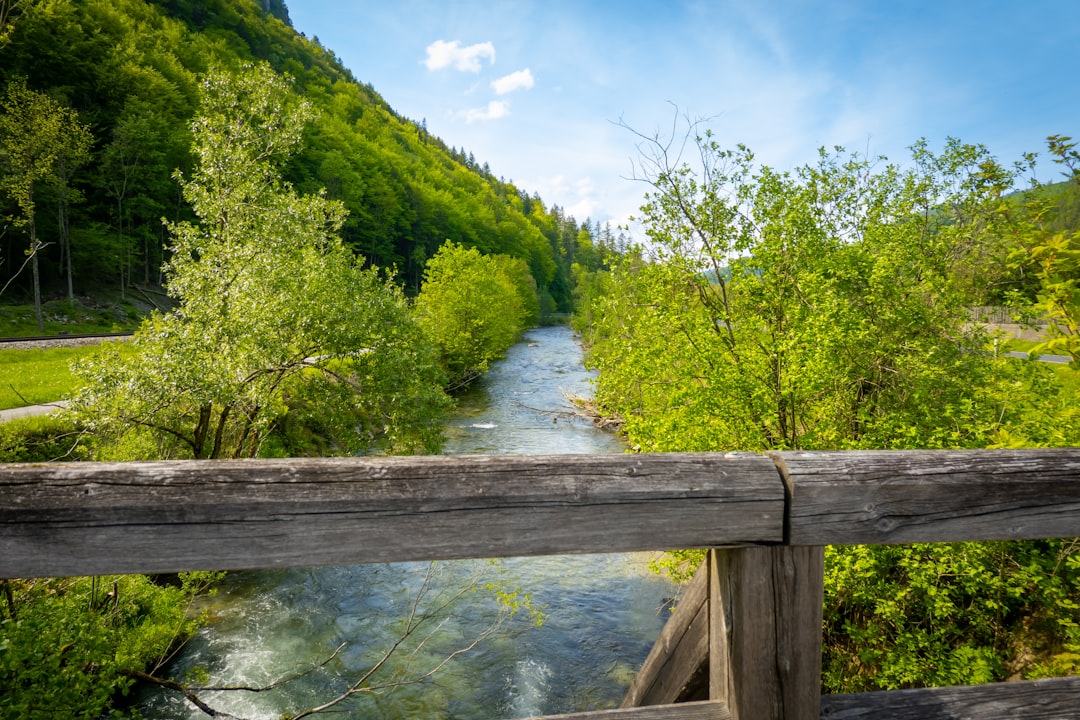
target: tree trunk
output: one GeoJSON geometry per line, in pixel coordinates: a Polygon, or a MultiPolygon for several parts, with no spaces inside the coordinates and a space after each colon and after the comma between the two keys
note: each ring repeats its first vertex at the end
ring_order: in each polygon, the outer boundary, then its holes
{"type": "Polygon", "coordinates": [[[199,407],[199,417],[193,433],[193,453],[195,459],[208,459],[206,444],[206,440],[208,435],[211,417],[212,407],[212,403],[207,403],[199,407]]]}
{"type": "Polygon", "coordinates": [[[117,194],[117,201],[118,208],[117,213],[118,247],[121,259],[120,266],[120,280],[121,300],[125,300],[124,265],[126,256],[123,231],[123,198],[122,194],[117,194]]]}
{"type": "Polygon", "coordinates": [[[30,220],[31,250],[31,259],[33,286],[34,302],[36,319],[39,333],[44,335],[44,329],[42,307],[39,269],[38,258],[39,244],[36,237],[36,229],[32,215],[30,220]]]}
{"type": "Polygon", "coordinates": [[[60,192],[58,214],[61,249],[61,264],[66,276],[67,299],[74,302],[72,271],[72,259],[68,210],[66,181],[62,181],[60,192]]]}

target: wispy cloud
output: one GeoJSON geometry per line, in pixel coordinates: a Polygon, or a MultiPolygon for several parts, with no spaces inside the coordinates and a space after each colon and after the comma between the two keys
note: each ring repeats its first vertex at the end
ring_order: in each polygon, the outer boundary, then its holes
{"type": "Polygon", "coordinates": [[[433,71],[453,66],[457,70],[465,72],[479,72],[481,68],[481,60],[486,59],[493,64],[495,60],[495,48],[491,42],[480,43],[461,48],[460,41],[447,42],[442,40],[438,40],[426,47],[427,58],[424,63],[429,70],[433,71]]]}
{"type": "Polygon", "coordinates": [[[509,115],[510,109],[510,103],[507,101],[490,101],[486,107],[482,108],[473,108],[465,111],[464,115],[466,122],[471,124],[476,121],[485,121],[498,119],[509,115]]]}
{"type": "Polygon", "coordinates": [[[555,175],[525,181],[526,185],[539,192],[546,202],[554,204],[561,204],[564,212],[582,222],[587,218],[596,219],[601,202],[595,197],[595,186],[591,177],[587,176],[571,181],[564,175],[555,175]]]}
{"type": "Polygon", "coordinates": [[[497,95],[504,95],[520,89],[531,89],[535,84],[535,80],[529,68],[515,72],[492,81],[491,86],[497,95]]]}
{"type": "Polygon", "coordinates": [[[581,221],[594,216],[598,208],[598,202],[594,195],[594,185],[591,177],[585,177],[577,181],[574,185],[574,192],[576,196],[576,201],[565,208],[567,214],[572,216],[581,221]]]}

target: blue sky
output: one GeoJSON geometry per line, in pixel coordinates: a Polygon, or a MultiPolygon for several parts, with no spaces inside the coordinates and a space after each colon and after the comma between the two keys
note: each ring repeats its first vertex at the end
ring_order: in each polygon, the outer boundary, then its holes
{"type": "MultiPolygon", "coordinates": [[[[1080,135],[1080,0],[928,0],[833,0],[829,1],[763,0],[574,2],[570,1],[286,0],[294,27],[332,49],[361,82],[370,83],[399,113],[420,121],[448,144],[471,151],[494,172],[578,217],[620,224],[639,207],[644,186],[630,180],[636,140],[620,121],[647,135],[669,131],[675,112],[704,119],[724,146],[746,144],[764,164],[787,170],[814,159],[818,147],[838,145],[904,162],[908,146],[924,136],[936,148],[948,137],[985,145],[1004,162],[1016,161],[1024,151],[1042,151],[1047,134],[1080,135]]],[[[1048,160],[1040,170],[1041,179],[1056,179],[1048,160]]]]}

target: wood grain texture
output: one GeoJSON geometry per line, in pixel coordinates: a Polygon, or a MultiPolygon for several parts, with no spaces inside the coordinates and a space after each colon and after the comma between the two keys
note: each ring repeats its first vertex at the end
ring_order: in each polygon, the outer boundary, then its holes
{"type": "Polygon", "coordinates": [[[487,456],[314,459],[0,465],[0,578],[298,566],[567,553],[612,552],[781,541],[784,505],[782,484],[771,459],[756,455],[662,454],[654,455],[487,456]]]}
{"type": "Polygon", "coordinates": [[[714,577],[710,582],[714,616],[722,608],[723,618],[713,621],[713,627],[727,635],[712,639],[713,652],[719,652],[721,657],[710,657],[710,699],[724,701],[735,720],[816,720],[820,704],[821,652],[824,552],[822,547],[759,547],[710,551],[709,568],[714,577]]]}
{"type": "Polygon", "coordinates": [[[714,549],[708,552],[704,568],[708,577],[709,646],[708,667],[708,699],[722,702],[730,707],[733,693],[734,677],[731,661],[731,636],[726,608],[723,600],[724,580],[721,576],[722,569],[718,550],[714,549]]]}
{"type": "Polygon", "coordinates": [[[971,686],[886,691],[822,697],[820,719],[825,720],[1077,720],[1080,716],[1080,676],[1044,680],[971,686]]]}
{"type": "Polygon", "coordinates": [[[731,715],[722,702],[694,702],[671,705],[623,709],[556,715],[543,716],[543,720],[731,720],[731,715]]]}
{"type": "Polygon", "coordinates": [[[782,452],[772,454],[791,487],[787,542],[794,545],[860,544],[1053,538],[1080,536],[1080,448],[1025,450],[782,452]]]}
{"type": "Polygon", "coordinates": [[[700,669],[709,659],[708,592],[706,567],[702,566],[684,590],[676,606],[623,699],[621,707],[625,708],[676,703],[682,698],[687,687],[700,669]]]}

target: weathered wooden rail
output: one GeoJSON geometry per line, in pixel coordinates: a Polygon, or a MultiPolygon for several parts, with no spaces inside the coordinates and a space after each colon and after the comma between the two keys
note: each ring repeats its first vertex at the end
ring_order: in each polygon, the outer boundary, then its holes
{"type": "Polygon", "coordinates": [[[251,568],[701,547],[710,548],[708,563],[689,587],[619,709],[561,717],[625,720],[932,718],[1080,718],[1080,678],[825,697],[820,696],[823,545],[1080,537],[1080,449],[1027,451],[855,452],[507,457],[451,457],[0,465],[0,578],[251,568]]]}

